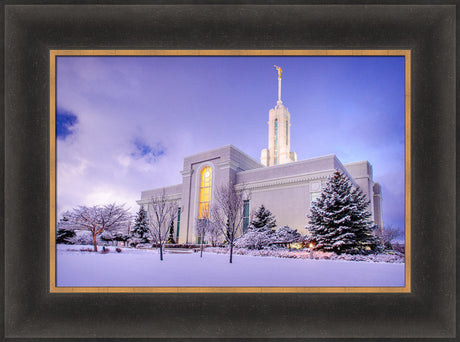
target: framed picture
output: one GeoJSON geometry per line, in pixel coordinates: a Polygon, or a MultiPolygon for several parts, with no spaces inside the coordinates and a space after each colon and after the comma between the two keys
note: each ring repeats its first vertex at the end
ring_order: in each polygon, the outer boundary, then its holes
{"type": "MultiPolygon", "coordinates": [[[[121,6],[115,5],[5,5],[5,223],[4,338],[81,338],[137,339],[142,338],[288,338],[392,338],[425,337],[435,339],[455,337],[455,187],[455,81],[455,20],[453,6],[431,5],[288,5],[137,5],[121,6]],[[52,268],[59,261],[55,249],[53,206],[59,205],[59,179],[53,184],[60,172],[53,169],[52,113],[61,108],[52,108],[61,95],[72,97],[59,83],[59,62],[77,55],[79,50],[82,57],[113,55],[152,55],[152,51],[185,51],[184,55],[202,54],[218,60],[222,55],[241,56],[255,51],[271,58],[301,51],[300,55],[321,56],[329,52],[336,56],[371,55],[403,56],[405,85],[410,79],[410,88],[404,92],[404,105],[410,104],[410,112],[405,112],[405,150],[410,167],[404,175],[410,189],[405,208],[406,238],[405,285],[383,286],[385,291],[376,291],[374,287],[325,286],[326,292],[315,286],[297,286],[263,290],[263,286],[243,286],[247,291],[234,291],[238,284],[220,287],[227,290],[188,291],[172,290],[173,286],[165,286],[163,291],[152,291],[150,284],[119,286],[108,283],[92,286],[84,281],[59,287],[59,267],[52,268]],[[53,70],[53,59],[58,68],[53,70]]],[[[135,140],[131,142],[143,158],[147,153],[153,158],[161,157],[162,146],[135,140]]],[[[285,83],[279,66],[275,69],[270,61],[276,101],[283,101],[285,83]]],[[[201,200],[197,192],[198,201],[190,203],[191,211],[199,216],[207,202],[201,200]]],[[[68,122],[61,134],[72,137],[72,108],[62,108],[68,110],[68,122]]],[[[293,123],[283,136],[284,140],[292,143],[290,153],[295,149],[293,123]]],[[[270,138],[265,136],[267,155],[271,155],[270,138]]],[[[117,247],[124,253],[123,246],[106,246],[114,254],[117,247]]],[[[150,188],[136,189],[142,202],[142,192],[150,188]]],[[[96,70],[87,77],[97,76],[102,69],[96,70]]],[[[199,243],[185,237],[184,242],[199,243]]],[[[290,68],[282,70],[287,76],[290,68]]]]}
{"type": "Polygon", "coordinates": [[[50,279],[52,292],[119,292],[410,292],[410,157],[410,100],[410,50],[261,50],[211,50],[149,50],[126,51],[50,50],[50,108],[51,136],[50,169],[54,169],[56,192],[51,194],[50,233],[50,279]],[[270,93],[274,93],[273,109],[264,114],[260,104],[270,93]],[[363,194],[351,200],[352,189],[359,189],[363,194]],[[292,98],[289,110],[281,89],[292,98]],[[323,211],[335,219],[327,224],[323,211]],[[131,213],[116,201],[131,205],[131,213]],[[169,206],[174,209],[171,217],[165,215],[169,206]],[[239,196],[241,206],[229,201],[239,196]],[[165,268],[160,274],[145,270],[165,268]],[[169,180],[179,184],[163,187],[169,180]],[[321,222],[316,230],[313,224],[318,218],[321,222]],[[267,142],[268,149],[256,148],[267,142]],[[229,254],[229,265],[222,254],[229,254]]]}

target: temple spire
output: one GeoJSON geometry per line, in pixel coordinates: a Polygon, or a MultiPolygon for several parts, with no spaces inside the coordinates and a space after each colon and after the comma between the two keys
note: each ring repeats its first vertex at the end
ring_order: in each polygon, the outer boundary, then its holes
{"type": "Polygon", "coordinates": [[[282,104],[281,95],[281,76],[282,70],[280,66],[274,65],[278,72],[278,98],[277,105],[281,105],[282,104]]]}
{"type": "Polygon", "coordinates": [[[296,153],[290,150],[291,143],[290,128],[290,114],[288,109],[282,104],[281,95],[281,75],[282,71],[281,67],[274,65],[274,66],[278,72],[278,98],[277,105],[273,108],[269,110],[268,131],[268,148],[261,150],[261,164],[268,166],[273,166],[297,161],[296,153]]]}

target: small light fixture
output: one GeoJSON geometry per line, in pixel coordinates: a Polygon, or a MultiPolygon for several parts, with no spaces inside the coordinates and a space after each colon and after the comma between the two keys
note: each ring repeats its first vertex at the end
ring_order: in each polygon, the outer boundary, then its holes
{"type": "Polygon", "coordinates": [[[314,247],[313,243],[311,243],[309,244],[310,252],[310,259],[311,259],[315,258],[313,256],[313,247],[314,247]]]}

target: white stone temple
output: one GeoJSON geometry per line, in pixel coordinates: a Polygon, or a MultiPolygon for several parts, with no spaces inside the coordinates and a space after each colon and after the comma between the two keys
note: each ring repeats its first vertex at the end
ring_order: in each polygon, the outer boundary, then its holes
{"type": "Polygon", "coordinates": [[[183,158],[182,183],[168,187],[142,191],[141,199],[136,202],[147,210],[150,200],[164,191],[168,200],[179,202],[179,212],[175,227],[176,243],[196,243],[198,239],[195,235],[194,226],[196,219],[201,217],[204,208],[208,208],[213,202],[213,195],[218,185],[233,184],[238,189],[244,188],[249,191],[250,195],[244,204],[244,216],[242,233],[247,229],[251,213],[259,208],[262,204],[274,214],[278,226],[287,225],[305,235],[311,204],[320,194],[330,175],[337,170],[345,174],[355,186],[359,187],[366,195],[370,203],[371,218],[377,225],[383,226],[381,186],[374,182],[372,166],[367,160],[343,164],[334,154],[298,161],[296,152],[291,152],[290,113],[281,100],[281,67],[275,66],[278,72],[278,100],[275,107],[269,110],[268,130],[268,149],[262,149],[260,163],[232,145],[225,146],[183,158]]]}

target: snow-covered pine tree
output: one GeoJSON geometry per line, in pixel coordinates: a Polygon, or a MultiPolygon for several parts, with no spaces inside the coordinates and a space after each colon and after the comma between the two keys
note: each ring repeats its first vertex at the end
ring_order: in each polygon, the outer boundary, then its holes
{"type": "Polygon", "coordinates": [[[249,227],[251,229],[260,229],[264,227],[266,227],[270,229],[272,229],[277,226],[276,225],[276,220],[275,218],[269,210],[265,208],[266,207],[262,204],[257,210],[254,214],[254,218],[251,221],[249,227]]]}
{"type": "Polygon", "coordinates": [[[147,214],[146,216],[146,212],[143,207],[144,206],[141,206],[137,214],[135,219],[134,226],[130,234],[136,241],[136,244],[149,242],[148,237],[149,232],[147,214]]]}
{"type": "Polygon", "coordinates": [[[361,190],[354,187],[350,181],[341,172],[336,171],[329,179],[319,198],[312,203],[310,216],[308,214],[309,222],[307,229],[311,232],[311,237],[316,241],[315,250],[333,251],[337,253],[348,253],[352,254],[363,253],[376,250],[378,246],[378,240],[374,234],[375,226],[369,219],[372,215],[368,210],[369,202],[361,190]]]}
{"type": "Polygon", "coordinates": [[[75,236],[76,235],[74,230],[70,227],[68,227],[69,223],[69,221],[64,215],[63,218],[58,222],[57,226],[56,239],[56,243],[61,244],[73,244],[72,240],[75,236]]]}
{"type": "Polygon", "coordinates": [[[171,221],[169,229],[169,234],[167,242],[169,244],[174,244],[176,243],[174,239],[174,221],[171,221]]]}

